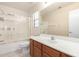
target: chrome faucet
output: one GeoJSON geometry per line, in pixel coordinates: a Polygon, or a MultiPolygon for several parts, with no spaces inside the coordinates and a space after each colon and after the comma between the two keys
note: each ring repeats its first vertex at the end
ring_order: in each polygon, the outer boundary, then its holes
{"type": "Polygon", "coordinates": [[[54,40],[54,37],[51,37],[51,40],[54,40]]]}

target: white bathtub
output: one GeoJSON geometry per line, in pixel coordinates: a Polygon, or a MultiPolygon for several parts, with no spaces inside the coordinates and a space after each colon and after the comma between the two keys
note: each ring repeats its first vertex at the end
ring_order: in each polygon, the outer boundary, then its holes
{"type": "Polygon", "coordinates": [[[0,45],[0,57],[22,57],[25,56],[23,51],[25,51],[27,54],[26,56],[28,56],[29,51],[28,51],[29,49],[27,49],[27,47],[29,46],[29,41],[25,41],[25,40],[24,41],[16,41],[16,42],[5,43],[5,44],[2,44],[0,45]],[[24,48],[25,50],[23,50],[24,48]],[[26,48],[26,49],[25,48],[26,48]]]}

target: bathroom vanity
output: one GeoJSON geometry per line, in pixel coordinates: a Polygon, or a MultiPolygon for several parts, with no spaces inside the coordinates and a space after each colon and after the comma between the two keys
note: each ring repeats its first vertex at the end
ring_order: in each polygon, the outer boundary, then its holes
{"type": "Polygon", "coordinates": [[[55,49],[45,45],[36,41],[32,39],[30,39],[30,55],[34,57],[70,57],[70,55],[66,54],[55,49]]]}
{"type": "MultiPolygon", "coordinates": [[[[45,36],[47,37],[39,36],[32,36],[30,39],[30,55],[33,57],[68,57],[79,56],[79,49],[78,51],[79,48],[78,47],[79,43],[78,43],[71,41],[66,40],[62,39],[64,40],[61,39],[61,41],[59,37],[59,39],[57,38],[53,38],[57,40],[53,41],[52,39],[52,41],[48,38],[50,37],[45,36]]],[[[65,39],[66,39],[66,38],[65,37],[65,39]]]]}

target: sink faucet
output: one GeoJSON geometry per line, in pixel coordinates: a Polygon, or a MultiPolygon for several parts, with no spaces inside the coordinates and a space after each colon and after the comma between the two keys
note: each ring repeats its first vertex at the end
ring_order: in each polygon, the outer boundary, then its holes
{"type": "Polygon", "coordinates": [[[54,40],[54,37],[51,37],[51,40],[54,40]]]}

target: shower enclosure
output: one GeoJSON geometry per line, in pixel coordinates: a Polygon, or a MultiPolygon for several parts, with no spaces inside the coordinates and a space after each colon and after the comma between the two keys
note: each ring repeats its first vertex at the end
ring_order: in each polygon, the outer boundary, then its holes
{"type": "Polygon", "coordinates": [[[9,14],[5,15],[1,15],[0,18],[0,42],[1,44],[5,42],[8,43],[9,42],[16,41],[23,40],[27,39],[27,34],[28,36],[27,30],[28,32],[27,25],[27,20],[28,18],[18,15],[14,15],[9,14]]]}
{"type": "Polygon", "coordinates": [[[10,57],[14,56],[12,57],[17,56],[21,56],[19,57],[24,56],[26,56],[24,52],[26,51],[27,54],[29,54],[29,50],[28,52],[29,49],[27,49],[29,46],[29,41],[27,41],[29,36],[28,33],[29,35],[29,28],[28,24],[29,26],[28,20],[29,22],[29,18],[26,14],[26,13],[17,9],[11,8],[6,6],[0,5],[0,57],[2,57],[3,55],[3,57],[7,56],[8,57],[9,56],[10,57]],[[22,55],[19,55],[20,54],[22,55]]]}

